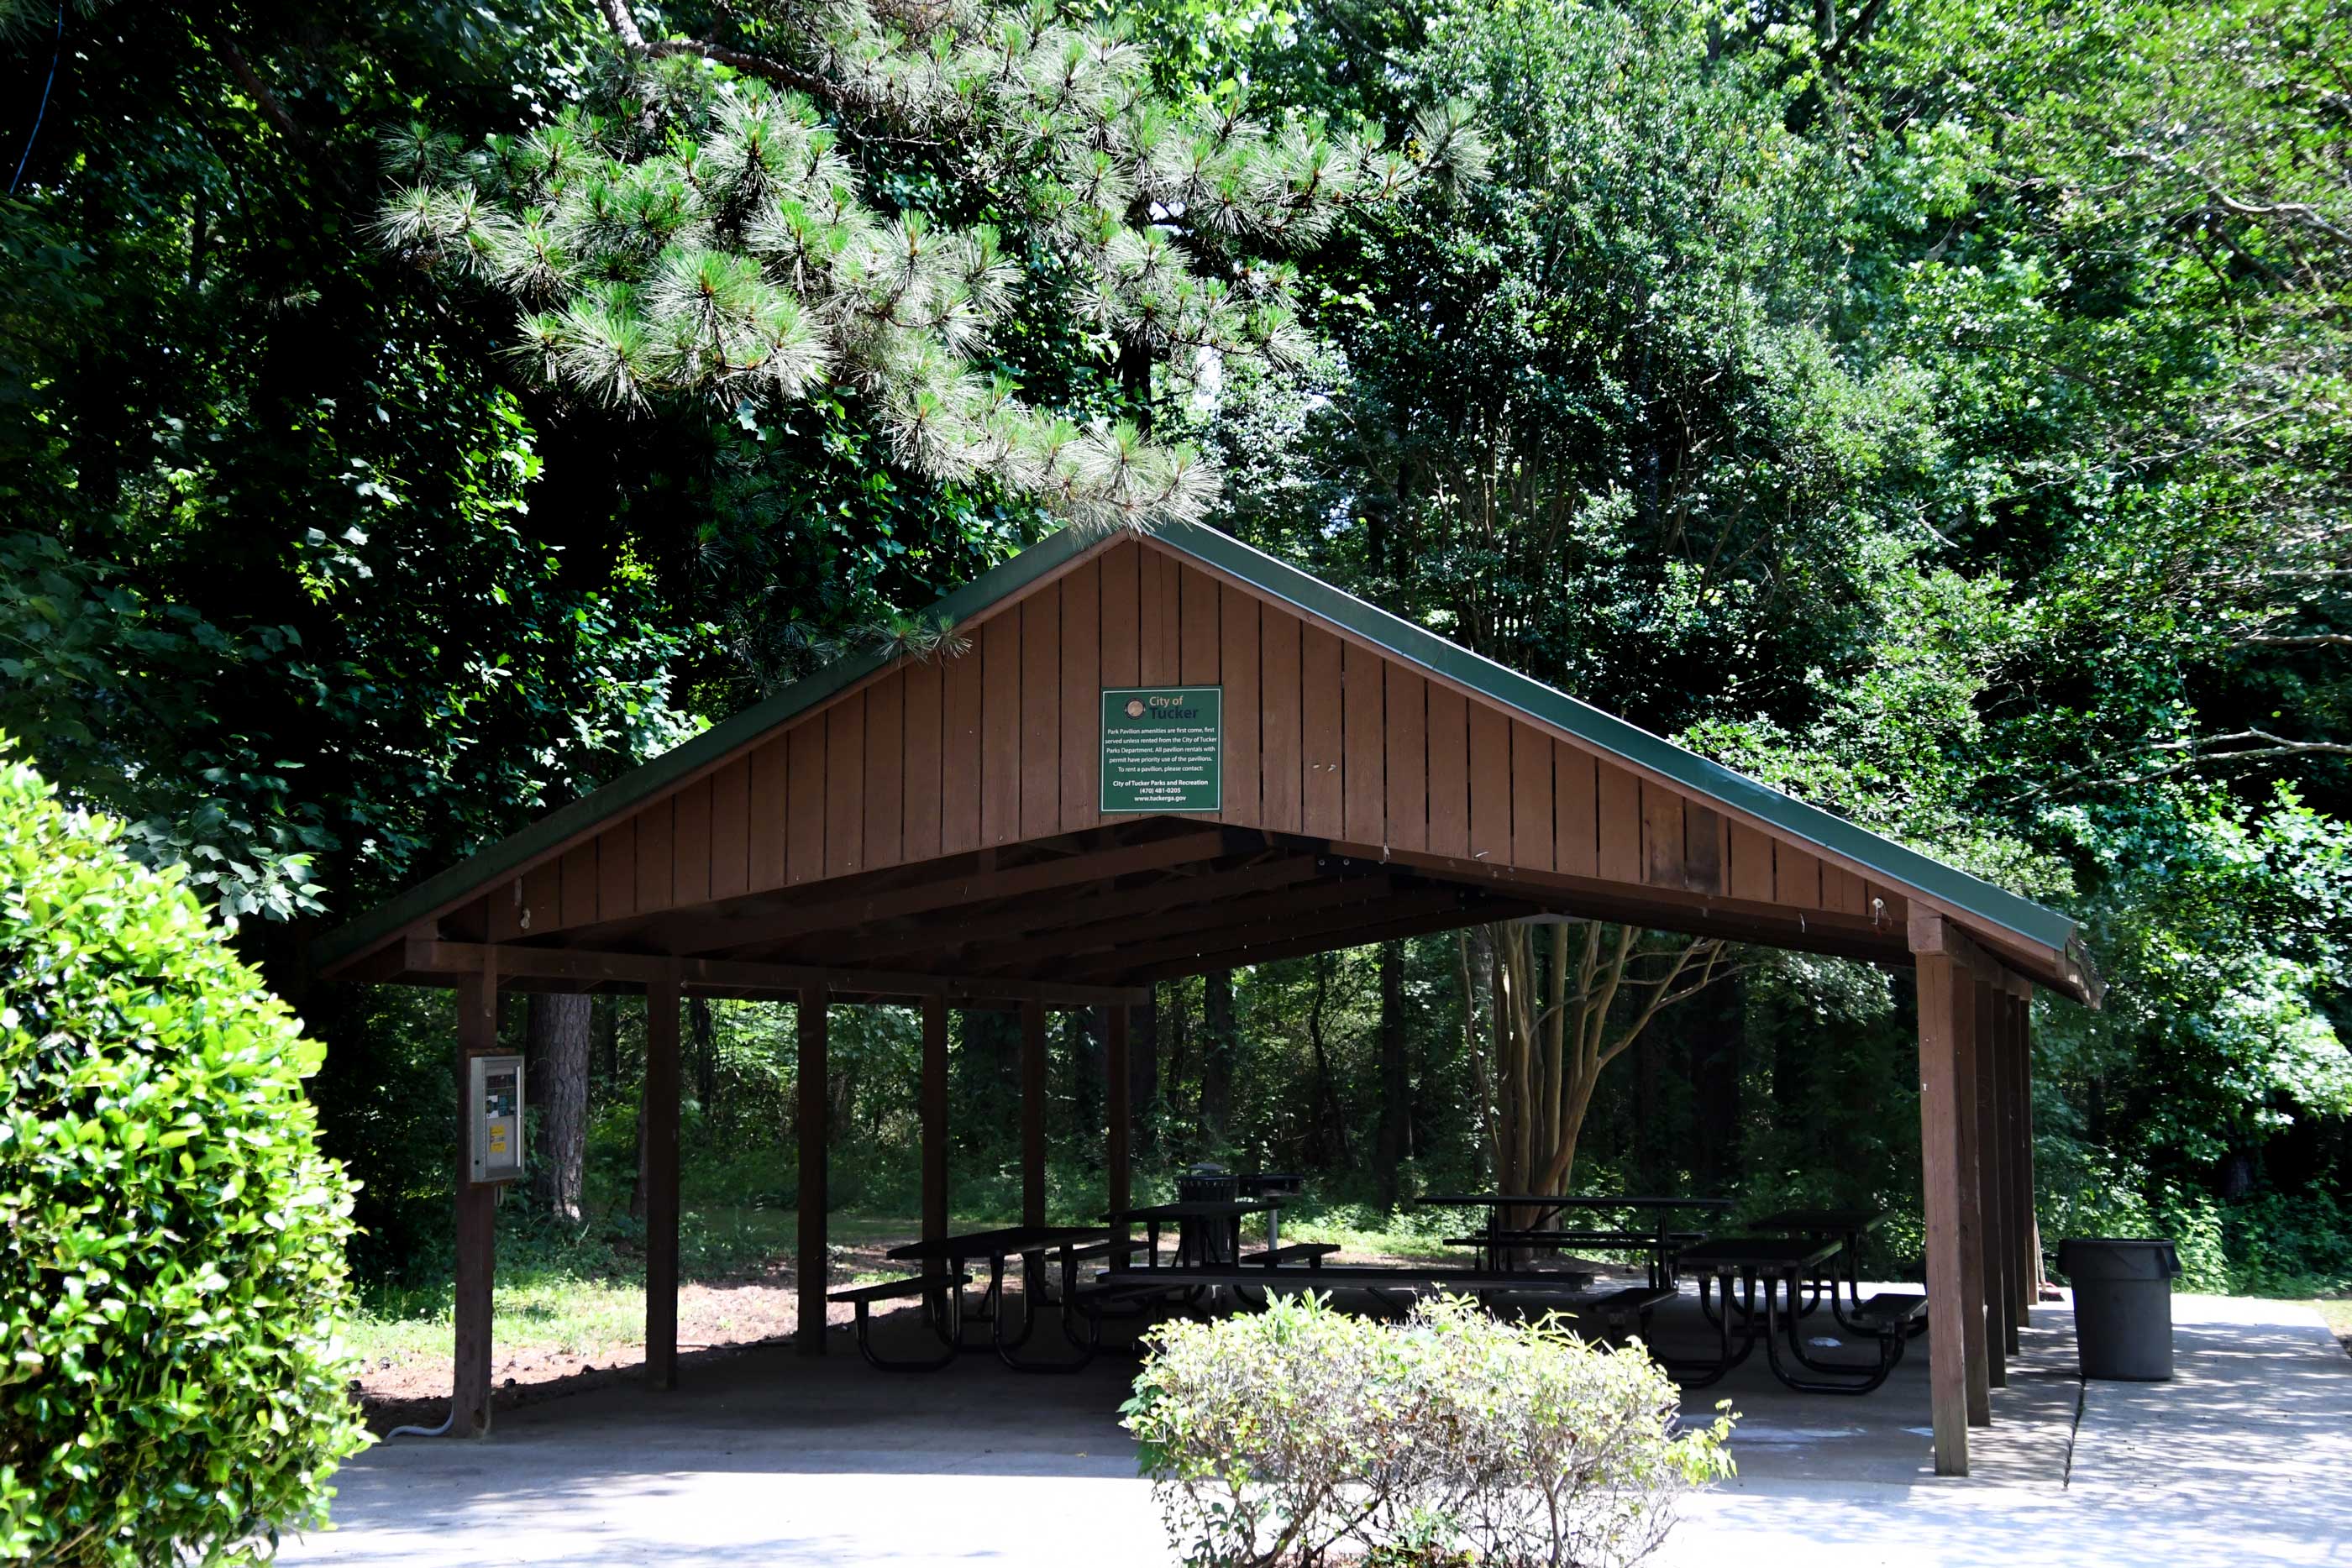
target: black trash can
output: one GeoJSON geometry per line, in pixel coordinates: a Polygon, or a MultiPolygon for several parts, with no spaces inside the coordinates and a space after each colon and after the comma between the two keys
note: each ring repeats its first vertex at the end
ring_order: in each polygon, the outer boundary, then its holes
{"type": "Polygon", "coordinates": [[[1176,1176],[1176,1195],[1178,1202],[1234,1202],[1238,1197],[1239,1178],[1226,1167],[1220,1165],[1204,1163],[1189,1167],[1176,1176]]]}
{"type": "Polygon", "coordinates": [[[2175,1375],[2170,1310],[2171,1281],[2181,1270],[2173,1242],[2161,1239],[2069,1239],[2061,1241],[2058,1262],[2073,1287],[2080,1372],[2087,1380],[2167,1381],[2175,1375]]]}
{"type": "MultiPolygon", "coordinates": [[[[1176,1262],[1181,1266],[1231,1268],[1237,1265],[1239,1255],[1239,1220],[1237,1216],[1185,1217],[1179,1221],[1176,1262]]],[[[1228,1167],[1205,1162],[1190,1167],[1176,1176],[1177,1202],[1230,1204],[1238,1200],[1238,1178],[1228,1167]]]]}

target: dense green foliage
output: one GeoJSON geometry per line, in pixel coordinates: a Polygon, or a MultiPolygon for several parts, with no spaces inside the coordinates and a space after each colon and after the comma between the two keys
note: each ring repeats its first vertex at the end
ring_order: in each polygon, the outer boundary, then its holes
{"type": "MultiPolygon", "coordinates": [[[[243,917],[237,939],[331,1047],[315,1090],[329,1140],[362,1175],[370,1269],[428,1255],[446,1216],[447,1020],[425,999],[311,988],[297,958],[303,938],[865,637],[936,638],[913,612],[1055,521],[1041,450],[1147,453],[1125,495],[1150,512],[1188,445],[1184,505],[1405,615],[1812,800],[2075,914],[2112,987],[2105,1010],[2038,1007],[2044,1232],[2160,1223],[2191,1239],[2200,1284],[2347,1274],[2352,1079],[2347,1058],[2346,320],[2352,236],[2337,10],[2315,0],[1806,6],[1652,0],[1342,0],[1299,10],[1171,0],[1062,7],[390,4],[332,18],[275,0],[199,6],[72,1],[39,134],[56,12],[0,5],[6,158],[26,162],[0,218],[0,706],[65,794],[130,821],[124,844],[243,917]],[[1423,179],[1466,112],[1487,155],[1423,179]],[[791,240],[850,270],[781,277],[791,240]],[[803,382],[760,382],[789,343],[803,382]],[[891,276],[882,235],[924,236],[891,276]],[[1048,37],[1077,72],[1052,87],[1048,37]]],[[[1482,1176],[1484,938],[1473,933],[1162,988],[1138,1092],[1150,1160],[1216,1153],[1309,1170],[1325,1198],[1371,1205],[1482,1176]]],[[[1916,1208],[1908,980],[1823,960],[1753,953],[1601,1075],[1575,1177],[1916,1208]]],[[[729,1156],[692,1178],[740,1198],[789,1195],[789,1014],[716,1007],[688,1091],[729,1156]]],[[[845,1202],[903,1210],[912,1180],[909,1021],[878,1013],[845,1033],[830,1125],[845,1202]]],[[[1008,1168],[1007,1039],[975,1017],[958,1038],[959,1207],[1001,1211],[1008,1168]]],[[[633,1009],[600,1002],[590,1188],[625,1244],[638,1060],[633,1009]]],[[[1057,1185],[1090,1191],[1100,1041],[1081,1019],[1055,1045],[1057,1185]]]]}
{"type": "Polygon", "coordinates": [[[29,766],[0,759],[0,1311],[9,1358],[0,1375],[0,1556],[72,1564],[249,1561],[267,1556],[279,1530],[323,1512],[331,1473],[364,1438],[343,1387],[350,1368],[338,1344],[352,1194],[340,1168],[321,1155],[302,1082],[323,1051],[229,949],[215,919],[176,871],[153,873],[123,855],[117,824],[61,807],[29,766]]]}

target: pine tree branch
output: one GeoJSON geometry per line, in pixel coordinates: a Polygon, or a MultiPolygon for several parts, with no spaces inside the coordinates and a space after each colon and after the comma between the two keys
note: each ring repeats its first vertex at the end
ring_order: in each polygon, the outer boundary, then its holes
{"type": "Polygon", "coordinates": [[[647,39],[634,16],[628,0],[598,0],[598,7],[618,41],[625,48],[646,58],[686,57],[704,58],[840,105],[847,96],[830,79],[774,58],[705,40],[688,38],[647,39]]]}

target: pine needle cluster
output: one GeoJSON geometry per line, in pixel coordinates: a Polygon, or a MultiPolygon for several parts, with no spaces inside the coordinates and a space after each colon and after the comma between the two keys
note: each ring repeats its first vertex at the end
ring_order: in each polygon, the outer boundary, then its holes
{"type": "Polygon", "coordinates": [[[422,126],[387,136],[384,157],[401,189],[379,214],[378,239],[429,266],[495,285],[521,305],[521,350],[549,380],[613,405],[680,396],[789,404],[826,385],[850,388],[874,410],[898,463],[934,481],[994,480],[1094,530],[1198,517],[1215,495],[1216,476],[1199,453],[1126,422],[1080,422],[1028,402],[996,362],[992,335],[1016,304],[1033,310],[1042,296],[1106,355],[1144,353],[1171,387],[1236,356],[1284,361],[1304,350],[1287,253],[1313,245],[1349,207],[1393,202],[1427,182],[1476,179],[1485,156],[1464,110],[1436,108],[1391,146],[1307,119],[1276,125],[1253,116],[1237,90],[1176,104],[1152,88],[1144,53],[1118,29],[1067,21],[1055,6],[968,0],[763,0],[734,8],[760,53],[695,40],[646,40],[619,0],[604,5],[628,63],[599,113],[576,106],[528,133],[491,138],[470,152],[422,126]],[[998,224],[939,222],[925,205],[876,194],[895,158],[947,177],[888,183],[938,193],[930,207],[990,213],[998,224]]]}

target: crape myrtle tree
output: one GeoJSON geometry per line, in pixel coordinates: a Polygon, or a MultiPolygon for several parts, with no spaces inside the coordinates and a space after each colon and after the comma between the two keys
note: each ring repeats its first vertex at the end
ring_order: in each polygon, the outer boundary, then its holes
{"type": "MultiPolygon", "coordinates": [[[[1480,931],[1490,1060],[1482,1065],[1482,1120],[1495,1181],[1503,1192],[1570,1193],[1580,1142],[1603,1070],[1637,1045],[1660,1013],[1735,971],[1723,942],[1649,934],[1633,925],[1548,918],[1487,925],[1480,931]]],[[[1470,939],[1458,941],[1464,994],[1476,995],[1470,939]]]]}
{"type": "Polygon", "coordinates": [[[1314,118],[1259,119],[1236,81],[1178,101],[1153,89],[1143,51],[1116,28],[1074,20],[1055,5],[763,3],[716,11],[708,37],[650,34],[624,0],[603,0],[618,59],[589,99],[519,135],[493,137],[468,151],[421,126],[388,141],[386,153],[409,185],[386,204],[376,227],[385,244],[511,294],[520,309],[520,351],[542,377],[594,399],[633,407],[682,395],[748,411],[789,407],[833,388],[857,399],[901,465],[937,483],[991,483],[1087,528],[1199,517],[1214,492],[1213,472],[1192,445],[1155,439],[1147,428],[1154,366],[1178,390],[1239,359],[1290,360],[1300,347],[1292,268],[1277,258],[1318,240],[1344,210],[1391,204],[1416,188],[1476,175],[1484,156],[1464,110],[1433,106],[1394,143],[1314,118]],[[1037,407],[996,336],[1011,319],[1066,321],[1080,348],[1118,366],[1121,419],[1037,407]]]}

